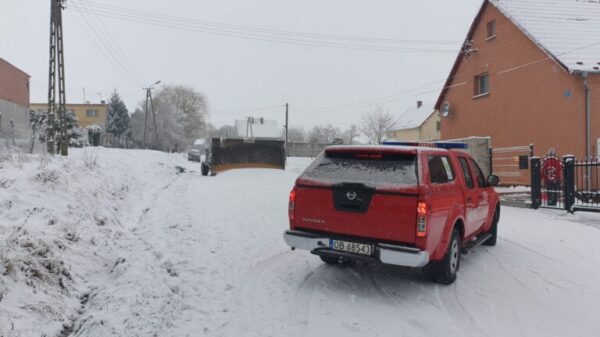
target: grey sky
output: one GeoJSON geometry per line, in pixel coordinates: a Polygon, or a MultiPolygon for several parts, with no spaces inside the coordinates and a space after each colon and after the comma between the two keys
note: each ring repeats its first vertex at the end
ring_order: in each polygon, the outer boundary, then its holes
{"type": "MultiPolygon", "coordinates": [[[[142,24],[138,22],[117,20],[88,12],[82,15],[76,8],[88,0],[68,0],[64,20],[68,102],[82,102],[84,86],[87,100],[94,102],[99,100],[98,92],[106,99],[114,87],[120,92],[131,111],[145,97],[141,87],[158,80],[168,83],[189,85],[204,93],[209,101],[211,118],[216,125],[231,124],[235,118],[251,115],[275,119],[283,125],[283,107],[252,112],[247,109],[290,103],[290,124],[308,127],[314,124],[331,123],[344,127],[359,121],[361,115],[373,106],[351,104],[373,99],[388,111],[399,114],[418,99],[433,101],[457,54],[453,53],[412,53],[392,51],[368,51],[292,45],[227,37],[142,24]],[[119,70],[111,54],[125,54],[120,60],[128,70],[119,70]]],[[[98,3],[186,18],[297,32],[414,40],[456,41],[456,44],[393,44],[398,47],[457,50],[482,0],[438,0],[416,1],[386,0],[367,1],[349,0],[162,0],[93,0],[98,3]]],[[[43,102],[47,97],[48,28],[50,0],[3,0],[3,9],[0,13],[0,56],[32,75],[31,93],[32,102],[43,102]]]]}

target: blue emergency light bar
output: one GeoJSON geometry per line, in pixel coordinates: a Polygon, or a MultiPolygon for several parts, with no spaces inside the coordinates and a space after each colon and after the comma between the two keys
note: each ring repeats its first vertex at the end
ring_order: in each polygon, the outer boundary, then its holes
{"type": "Polygon", "coordinates": [[[399,142],[391,141],[389,142],[384,142],[383,145],[398,146],[413,146],[420,147],[418,146],[427,147],[433,147],[447,149],[468,149],[468,144],[464,143],[456,142],[399,142]]]}

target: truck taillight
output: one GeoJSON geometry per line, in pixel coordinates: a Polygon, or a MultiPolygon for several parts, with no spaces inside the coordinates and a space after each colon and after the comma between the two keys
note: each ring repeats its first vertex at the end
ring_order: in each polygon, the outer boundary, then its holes
{"type": "Polygon", "coordinates": [[[423,238],[427,236],[427,232],[428,228],[427,223],[427,204],[424,202],[418,202],[417,209],[417,217],[416,232],[416,236],[419,238],[423,238]]]}
{"type": "Polygon", "coordinates": [[[290,222],[294,220],[295,198],[296,200],[296,189],[294,186],[294,189],[290,192],[288,209],[288,213],[290,222]]]}

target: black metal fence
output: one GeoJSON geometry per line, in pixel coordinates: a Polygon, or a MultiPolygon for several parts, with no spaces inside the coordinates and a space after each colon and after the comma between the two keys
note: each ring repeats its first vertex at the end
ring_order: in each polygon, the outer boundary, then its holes
{"type": "Polygon", "coordinates": [[[543,208],[564,209],[570,212],[581,211],[600,212],[600,163],[597,158],[579,162],[574,156],[564,156],[561,161],[556,157],[546,157],[542,159],[535,157],[531,158],[531,189],[532,209],[543,208]]]}
{"type": "Polygon", "coordinates": [[[573,211],[595,211],[600,212],[600,163],[597,158],[592,160],[582,161],[574,161],[572,171],[573,171],[574,189],[572,192],[574,196],[572,205],[573,211]]]}

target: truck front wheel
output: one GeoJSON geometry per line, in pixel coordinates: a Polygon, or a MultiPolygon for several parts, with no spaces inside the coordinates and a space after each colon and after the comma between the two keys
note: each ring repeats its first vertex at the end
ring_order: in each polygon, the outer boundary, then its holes
{"type": "Polygon", "coordinates": [[[425,268],[426,273],[432,278],[432,280],[438,283],[447,285],[451,284],[456,280],[458,271],[460,266],[461,250],[461,241],[460,232],[456,227],[452,233],[451,239],[447,250],[442,260],[437,262],[430,262],[425,268]]]}

